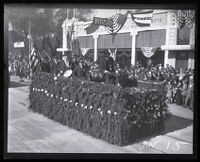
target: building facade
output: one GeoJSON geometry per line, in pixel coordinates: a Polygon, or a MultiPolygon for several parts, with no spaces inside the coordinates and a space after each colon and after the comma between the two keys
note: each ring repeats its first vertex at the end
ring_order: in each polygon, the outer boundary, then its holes
{"type": "Polygon", "coordinates": [[[90,49],[93,56],[95,62],[98,58],[100,53],[106,49],[114,50],[117,49],[116,57],[120,59],[118,56],[125,52],[127,57],[125,64],[130,64],[134,65],[138,62],[146,63],[147,58],[143,54],[141,48],[145,47],[149,47],[156,48],[156,52],[151,58],[154,64],[162,64],[165,68],[167,65],[171,65],[176,68],[189,68],[194,69],[194,56],[195,34],[195,27],[189,29],[186,25],[181,29],[178,28],[176,15],[173,10],[154,10],[150,26],[146,27],[138,27],[135,23],[131,18],[131,14],[128,14],[127,19],[123,27],[119,31],[118,33],[113,36],[106,30],[104,26],[100,26],[94,33],[88,34],[86,33],[85,28],[90,25],[93,21],[85,22],[79,22],[75,19],[71,20],[65,20],[63,23],[63,48],[57,50],[63,51],[67,51],[67,38],[66,34],[68,29],[70,25],[74,22],[74,27],[73,38],[78,38],[80,49],[90,49]]]}

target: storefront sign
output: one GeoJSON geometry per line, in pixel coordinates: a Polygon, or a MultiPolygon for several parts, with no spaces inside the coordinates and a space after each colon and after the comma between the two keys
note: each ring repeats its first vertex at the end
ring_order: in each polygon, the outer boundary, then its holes
{"type": "Polygon", "coordinates": [[[111,19],[105,18],[94,17],[93,20],[93,24],[98,25],[107,26],[112,27],[112,23],[113,23],[111,19]]]}

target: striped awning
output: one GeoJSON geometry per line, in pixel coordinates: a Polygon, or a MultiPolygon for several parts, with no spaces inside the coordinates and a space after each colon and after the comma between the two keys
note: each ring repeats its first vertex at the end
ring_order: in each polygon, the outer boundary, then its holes
{"type": "Polygon", "coordinates": [[[162,45],[161,48],[161,50],[194,50],[194,46],[190,45],[162,45]]]}

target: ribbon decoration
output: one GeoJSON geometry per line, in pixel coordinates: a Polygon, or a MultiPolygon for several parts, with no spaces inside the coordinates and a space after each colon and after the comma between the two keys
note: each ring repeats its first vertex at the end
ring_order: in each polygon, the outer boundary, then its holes
{"type": "Polygon", "coordinates": [[[141,50],[145,57],[149,58],[153,56],[158,48],[159,47],[141,47],[141,50]]]}

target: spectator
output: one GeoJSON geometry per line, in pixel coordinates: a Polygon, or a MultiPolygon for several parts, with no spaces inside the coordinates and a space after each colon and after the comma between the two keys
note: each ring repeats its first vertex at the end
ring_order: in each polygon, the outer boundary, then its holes
{"type": "Polygon", "coordinates": [[[170,80],[166,86],[167,95],[166,93],[167,100],[167,103],[172,103],[172,86],[170,80]]]}
{"type": "Polygon", "coordinates": [[[185,80],[183,80],[183,85],[181,90],[182,100],[182,105],[184,105],[186,97],[187,91],[187,81],[185,80]]]}
{"type": "Polygon", "coordinates": [[[194,103],[193,98],[194,87],[193,80],[193,76],[190,76],[189,84],[188,87],[186,97],[184,104],[185,107],[187,107],[188,103],[188,101],[190,101],[190,105],[189,108],[193,109],[193,101],[194,103]]]}

